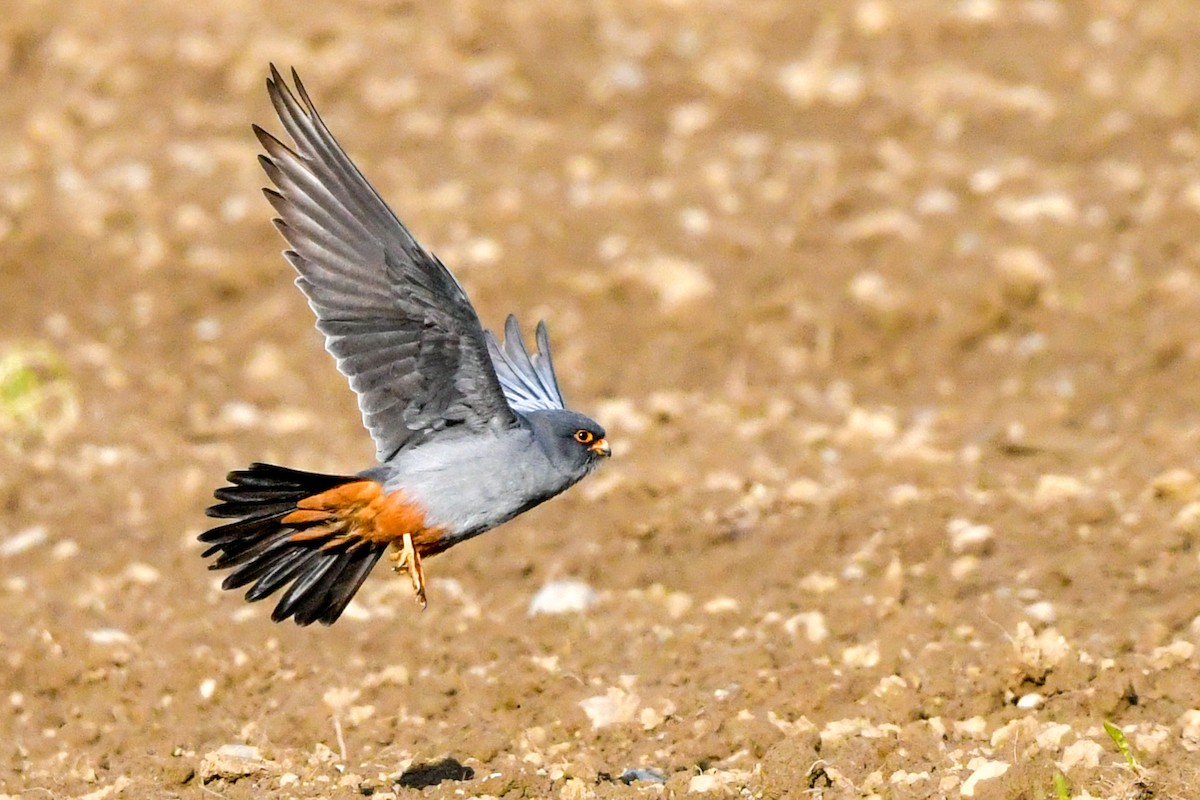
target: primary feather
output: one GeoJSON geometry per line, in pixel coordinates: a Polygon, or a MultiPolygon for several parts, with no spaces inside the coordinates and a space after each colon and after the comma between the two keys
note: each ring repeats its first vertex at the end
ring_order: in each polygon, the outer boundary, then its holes
{"type": "Polygon", "coordinates": [[[334,140],[293,71],[294,93],[273,67],[267,88],[282,124],[294,143],[294,150],[259,127],[254,129],[266,153],[259,158],[276,189],[265,192],[279,215],[276,224],[292,248],[284,254],[299,274],[297,284],[307,297],[329,350],[357,395],[364,422],[375,442],[377,459],[383,461],[449,427],[461,425],[477,430],[490,426],[510,427],[518,422],[494,371],[480,322],[464,291],[444,265],[417,242],[334,140]]]}
{"type": "Polygon", "coordinates": [[[557,381],[552,362],[547,330],[544,322],[539,322],[536,332],[537,352],[530,354],[526,346],[515,316],[509,315],[505,328],[505,340],[502,345],[490,330],[485,332],[489,353],[502,389],[511,408],[520,413],[527,413],[531,411],[564,409],[566,405],[557,381]]]}

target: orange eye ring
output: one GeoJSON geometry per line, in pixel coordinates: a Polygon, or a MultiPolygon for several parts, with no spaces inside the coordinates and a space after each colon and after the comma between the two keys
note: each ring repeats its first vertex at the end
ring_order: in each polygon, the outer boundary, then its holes
{"type": "Polygon", "coordinates": [[[575,433],[573,438],[578,442],[585,445],[593,443],[595,438],[591,432],[586,430],[577,430],[575,433]]]}

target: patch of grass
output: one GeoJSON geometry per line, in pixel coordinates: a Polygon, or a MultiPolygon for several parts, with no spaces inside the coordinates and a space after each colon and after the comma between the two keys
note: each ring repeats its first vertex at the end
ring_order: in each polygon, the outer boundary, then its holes
{"type": "Polygon", "coordinates": [[[1066,777],[1060,772],[1055,772],[1053,779],[1053,786],[1056,800],[1071,800],[1070,788],[1066,777]]]}
{"type": "Polygon", "coordinates": [[[8,344],[0,348],[0,438],[11,448],[19,449],[33,439],[53,439],[75,426],[79,417],[79,407],[75,386],[70,380],[63,360],[48,346],[38,343],[28,344],[8,344]]]}

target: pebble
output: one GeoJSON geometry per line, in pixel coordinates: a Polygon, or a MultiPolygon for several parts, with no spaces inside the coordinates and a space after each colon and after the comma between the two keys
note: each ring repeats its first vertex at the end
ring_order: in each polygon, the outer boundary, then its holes
{"type": "Polygon", "coordinates": [[[745,771],[731,770],[713,770],[692,777],[688,785],[688,793],[706,793],[719,792],[726,793],[727,787],[731,787],[745,784],[749,777],[750,773],[745,771]]]}
{"type": "Polygon", "coordinates": [[[1080,480],[1072,476],[1049,474],[1040,476],[1033,496],[1034,504],[1041,509],[1079,498],[1089,493],[1089,488],[1080,480]]]}
{"type": "Polygon", "coordinates": [[[1026,247],[1011,247],[1000,251],[995,260],[995,269],[1001,280],[1005,296],[1017,303],[1031,304],[1037,301],[1054,280],[1054,272],[1041,254],[1032,248],[1026,247]]]}
{"type": "Polygon", "coordinates": [[[125,644],[132,642],[131,637],[126,633],[118,629],[112,628],[101,628],[87,631],[85,635],[88,640],[96,644],[104,645],[125,644]]]}
{"type": "Polygon", "coordinates": [[[870,668],[878,665],[880,661],[880,651],[878,642],[872,642],[851,646],[844,649],[842,655],[842,663],[848,667],[865,668],[870,668]]]}
{"type": "Polygon", "coordinates": [[[740,607],[739,601],[731,597],[723,596],[710,600],[704,604],[703,609],[707,614],[718,614],[734,612],[738,611],[740,607]]]}
{"type": "Polygon", "coordinates": [[[527,612],[530,616],[541,614],[553,614],[582,613],[594,605],[597,599],[597,594],[591,586],[579,580],[566,579],[548,582],[534,595],[529,604],[527,612]]]}
{"type": "Polygon", "coordinates": [[[628,280],[642,284],[657,294],[663,311],[670,312],[715,293],[716,286],[702,266],[694,262],[674,256],[658,256],[649,259],[627,261],[619,271],[628,280]]]}
{"type": "Polygon", "coordinates": [[[0,557],[12,557],[30,550],[46,542],[48,538],[48,532],[44,526],[32,526],[3,539],[0,543],[0,557]]]}
{"type": "Polygon", "coordinates": [[[1062,759],[1059,763],[1059,768],[1066,772],[1076,767],[1087,768],[1095,768],[1099,766],[1100,760],[1105,751],[1104,747],[1098,743],[1091,740],[1083,739],[1073,743],[1064,749],[1062,759]]]}
{"type": "Polygon", "coordinates": [[[968,768],[973,770],[972,774],[963,782],[960,792],[963,797],[973,797],[979,783],[997,778],[1005,774],[1011,766],[1005,762],[990,760],[978,757],[968,762],[968,768]]]}
{"type": "Polygon", "coordinates": [[[794,636],[803,628],[805,638],[811,643],[818,644],[826,640],[830,634],[824,614],[818,611],[801,612],[787,619],[783,624],[784,630],[790,635],[794,636]]]}
{"type": "Polygon", "coordinates": [[[1041,706],[1044,702],[1044,697],[1038,693],[1034,692],[1023,695],[1019,698],[1016,704],[1017,708],[1024,710],[1032,710],[1041,706]]]}
{"type": "Polygon", "coordinates": [[[1196,646],[1187,640],[1176,640],[1167,645],[1155,648],[1150,655],[1149,660],[1152,667],[1157,670],[1164,670],[1191,661],[1196,652],[1196,646]]]}
{"type": "Polygon", "coordinates": [[[639,697],[618,687],[610,687],[605,694],[591,697],[578,702],[595,730],[610,725],[632,721],[637,717],[639,710],[639,697]]]}
{"type": "Polygon", "coordinates": [[[630,784],[636,781],[641,781],[660,784],[666,783],[667,777],[662,771],[654,768],[636,768],[634,769],[628,769],[621,773],[619,780],[623,783],[630,784]]]}
{"type": "Polygon", "coordinates": [[[1181,714],[1176,723],[1181,729],[1182,744],[1185,750],[1192,752],[1200,752],[1200,709],[1189,709],[1181,714]]]}
{"type": "Polygon", "coordinates": [[[199,775],[204,783],[219,779],[230,781],[270,771],[274,768],[274,764],[264,759],[257,747],[243,744],[226,744],[208,753],[202,758],[199,775]]]}
{"type": "Polygon", "coordinates": [[[1193,501],[1184,505],[1173,517],[1171,522],[1171,526],[1174,530],[1185,533],[1195,533],[1200,531],[1200,501],[1193,501]]]}
{"type": "Polygon", "coordinates": [[[961,518],[957,518],[950,521],[947,525],[947,530],[951,540],[951,548],[955,553],[978,552],[984,549],[994,539],[994,533],[991,526],[984,524],[977,524],[961,518]]]}
{"type": "Polygon", "coordinates": [[[1036,621],[1045,624],[1051,624],[1056,621],[1057,614],[1053,604],[1048,601],[1039,601],[1026,606],[1025,613],[1030,617],[1036,621]]]}

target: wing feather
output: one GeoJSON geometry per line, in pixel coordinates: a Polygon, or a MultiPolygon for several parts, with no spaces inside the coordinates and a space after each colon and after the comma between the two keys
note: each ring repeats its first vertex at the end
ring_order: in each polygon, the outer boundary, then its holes
{"type": "Polygon", "coordinates": [[[402,449],[425,440],[447,427],[464,425],[472,429],[518,423],[489,355],[489,343],[462,286],[437,258],[423,248],[397,218],[330,133],[293,69],[291,89],[273,66],[267,84],[269,96],[292,146],[255,125],[254,131],[265,152],[258,158],[274,188],[263,190],[278,216],[275,224],[290,246],[283,254],[298,274],[296,282],[309,301],[329,350],[354,391],[380,460],[386,460],[402,449]]]}
{"type": "Polygon", "coordinates": [[[504,343],[500,343],[491,331],[485,332],[488,349],[500,385],[511,408],[520,413],[538,410],[565,409],[566,405],[553,368],[548,333],[544,322],[539,322],[536,333],[537,352],[530,354],[515,316],[510,315],[506,321],[504,343]]]}

